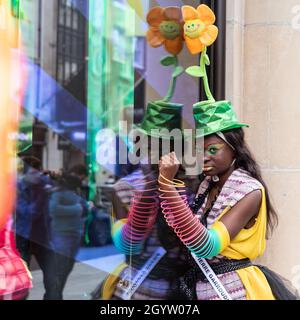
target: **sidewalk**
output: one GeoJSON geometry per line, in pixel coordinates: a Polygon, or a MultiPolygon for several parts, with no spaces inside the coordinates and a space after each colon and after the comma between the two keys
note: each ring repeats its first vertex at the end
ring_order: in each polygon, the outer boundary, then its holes
{"type": "MultiPolygon", "coordinates": [[[[69,276],[64,292],[64,300],[90,300],[90,292],[103,280],[107,273],[112,271],[116,266],[124,260],[124,256],[116,251],[113,245],[109,245],[109,246],[93,248],[81,248],[77,258],[78,262],[74,266],[73,270],[69,276]]],[[[33,281],[33,288],[30,293],[28,300],[42,300],[44,292],[43,279],[41,270],[32,271],[33,281]]]]}

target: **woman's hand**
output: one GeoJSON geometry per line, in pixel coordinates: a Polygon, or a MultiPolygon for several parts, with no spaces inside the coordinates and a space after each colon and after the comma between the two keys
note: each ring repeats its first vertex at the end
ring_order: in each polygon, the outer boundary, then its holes
{"type": "Polygon", "coordinates": [[[169,180],[173,180],[177,173],[180,165],[180,163],[176,156],[175,152],[172,152],[168,154],[164,156],[163,156],[159,162],[159,173],[165,178],[169,180]]]}

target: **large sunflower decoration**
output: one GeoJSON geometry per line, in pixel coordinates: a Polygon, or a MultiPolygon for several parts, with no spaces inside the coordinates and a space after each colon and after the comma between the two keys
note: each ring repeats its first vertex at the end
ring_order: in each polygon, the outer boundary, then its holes
{"type": "Polygon", "coordinates": [[[214,102],[215,100],[210,90],[208,80],[206,69],[206,65],[210,65],[210,61],[207,52],[207,47],[213,44],[217,38],[218,34],[218,28],[214,24],[215,20],[216,20],[214,12],[206,5],[202,4],[196,9],[190,6],[182,6],[182,12],[184,23],[184,37],[188,50],[193,54],[197,54],[201,53],[200,60],[200,66],[195,66],[189,67],[186,71],[188,74],[194,77],[199,77],[203,78],[205,92],[209,101],[214,102]]]}
{"type": "Polygon", "coordinates": [[[161,60],[161,64],[165,66],[169,66],[173,65],[174,69],[168,93],[162,101],[169,102],[173,95],[177,77],[183,73],[184,69],[178,65],[178,54],[182,51],[184,40],[187,47],[191,54],[200,54],[200,66],[190,66],[186,71],[190,76],[203,78],[205,92],[209,101],[214,102],[215,100],[210,91],[206,69],[206,65],[210,65],[210,60],[207,54],[207,47],[213,44],[217,38],[218,34],[218,28],[214,25],[216,18],[214,12],[207,6],[203,4],[195,8],[191,6],[175,7],[155,7],[150,10],[147,16],[147,21],[150,27],[147,33],[147,40],[150,45],[155,48],[164,45],[166,51],[173,55],[165,57],[161,60]]]}
{"type": "Polygon", "coordinates": [[[183,47],[183,25],[181,9],[178,7],[154,7],[148,12],[147,21],[150,27],[147,33],[147,41],[152,47],[156,48],[164,45],[166,51],[172,55],[162,58],[161,63],[164,66],[173,66],[173,73],[168,92],[164,99],[161,101],[168,102],[171,100],[174,93],[177,77],[181,75],[184,71],[184,68],[178,64],[178,55],[181,51],[183,47]]]}

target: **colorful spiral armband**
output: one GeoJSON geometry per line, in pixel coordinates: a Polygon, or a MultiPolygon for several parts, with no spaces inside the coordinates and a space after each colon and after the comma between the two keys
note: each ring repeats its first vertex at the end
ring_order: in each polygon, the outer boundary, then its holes
{"type": "Polygon", "coordinates": [[[141,251],[145,240],[151,231],[157,215],[159,202],[156,184],[156,181],[150,181],[148,182],[138,182],[133,185],[135,189],[133,198],[130,205],[128,218],[117,221],[114,225],[112,231],[112,235],[113,241],[118,250],[127,255],[139,254],[141,251]]]}
{"type": "Polygon", "coordinates": [[[185,185],[182,181],[175,179],[171,181],[160,175],[159,179],[160,189],[161,206],[163,214],[168,224],[190,251],[200,258],[210,258],[215,256],[222,252],[230,243],[230,239],[229,234],[225,226],[222,222],[218,221],[213,224],[212,228],[208,230],[200,221],[198,217],[193,214],[189,206],[187,197],[185,193],[185,185]]]}

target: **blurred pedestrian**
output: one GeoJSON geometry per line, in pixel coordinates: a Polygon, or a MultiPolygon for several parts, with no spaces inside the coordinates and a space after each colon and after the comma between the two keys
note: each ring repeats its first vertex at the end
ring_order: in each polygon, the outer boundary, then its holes
{"type": "Polygon", "coordinates": [[[73,268],[76,255],[79,249],[84,230],[84,225],[87,208],[86,202],[78,193],[82,183],[82,176],[73,170],[63,174],[58,180],[57,185],[52,190],[49,199],[49,214],[51,221],[51,237],[50,241],[52,250],[53,257],[50,262],[49,268],[52,276],[49,293],[45,299],[58,300],[63,300],[63,292],[67,279],[73,268]]]}
{"type": "Polygon", "coordinates": [[[22,258],[27,264],[29,269],[32,256],[34,256],[43,273],[43,280],[46,293],[51,276],[47,270],[51,252],[49,246],[50,228],[48,212],[48,190],[51,185],[51,181],[50,177],[42,172],[41,162],[38,158],[31,156],[26,156],[22,158],[23,162],[23,175],[19,176],[17,186],[16,213],[15,220],[16,240],[16,244],[22,258]]]}

